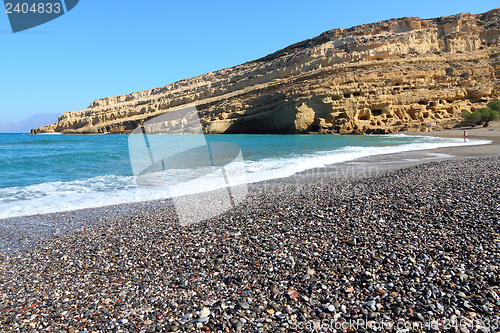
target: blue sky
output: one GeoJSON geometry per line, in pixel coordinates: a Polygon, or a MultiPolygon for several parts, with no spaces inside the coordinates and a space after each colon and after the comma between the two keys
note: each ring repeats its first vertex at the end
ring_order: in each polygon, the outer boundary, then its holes
{"type": "Polygon", "coordinates": [[[267,1],[123,0],[82,0],[74,9],[60,18],[24,32],[12,34],[5,11],[0,12],[0,36],[2,51],[0,55],[0,123],[23,120],[37,113],[62,113],[86,108],[94,99],[129,93],[165,85],[181,79],[232,66],[261,57],[294,43],[318,35],[324,31],[339,27],[346,28],[360,24],[374,22],[397,17],[416,16],[427,18],[446,16],[462,12],[481,13],[500,6],[498,1],[342,1],[267,1]]]}

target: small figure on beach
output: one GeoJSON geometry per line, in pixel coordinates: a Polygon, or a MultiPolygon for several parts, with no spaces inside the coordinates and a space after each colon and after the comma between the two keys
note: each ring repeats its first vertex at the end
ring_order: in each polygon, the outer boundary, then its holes
{"type": "Polygon", "coordinates": [[[468,135],[466,130],[465,132],[464,130],[464,142],[467,142],[467,135],[468,135]]]}

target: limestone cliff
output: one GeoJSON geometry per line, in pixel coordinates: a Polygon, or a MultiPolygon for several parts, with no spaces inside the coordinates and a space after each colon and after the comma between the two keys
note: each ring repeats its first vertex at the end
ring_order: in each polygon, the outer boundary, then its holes
{"type": "Polygon", "coordinates": [[[148,119],[186,105],[196,105],[206,133],[387,133],[405,131],[429,131],[455,126],[459,121],[462,110],[474,110],[500,95],[500,8],[481,14],[462,14],[434,19],[410,17],[357,26],[349,29],[334,29],[308,40],[297,43],[260,59],[196,77],[179,81],[160,88],[96,100],[85,110],[64,113],[55,124],[34,129],[31,133],[59,132],[71,134],[82,133],[128,133],[148,119]]]}

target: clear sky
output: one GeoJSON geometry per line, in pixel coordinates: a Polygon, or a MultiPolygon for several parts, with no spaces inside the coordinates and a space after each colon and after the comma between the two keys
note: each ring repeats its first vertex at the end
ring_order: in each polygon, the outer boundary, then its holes
{"type": "Polygon", "coordinates": [[[128,93],[166,85],[181,79],[199,75],[259,58],[296,42],[319,35],[324,31],[339,27],[348,28],[356,25],[407,16],[430,18],[451,15],[462,12],[481,13],[500,6],[499,0],[375,1],[310,1],[236,0],[229,1],[205,0],[80,0],[79,4],[71,11],[57,19],[24,32],[12,34],[5,10],[0,13],[0,123],[23,120],[37,113],[62,113],[86,108],[94,99],[128,93]]]}

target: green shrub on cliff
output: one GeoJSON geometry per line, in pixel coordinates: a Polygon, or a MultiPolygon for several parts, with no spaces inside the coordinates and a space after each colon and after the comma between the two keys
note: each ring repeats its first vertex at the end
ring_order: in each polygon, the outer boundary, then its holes
{"type": "Polygon", "coordinates": [[[467,111],[463,111],[462,117],[472,125],[474,126],[476,125],[485,124],[482,126],[486,127],[490,121],[493,121],[498,119],[500,115],[500,100],[496,100],[489,103],[487,108],[481,108],[471,113],[471,112],[467,111]]]}
{"type": "Polygon", "coordinates": [[[492,110],[500,112],[500,100],[494,100],[487,104],[488,108],[492,110]]]}
{"type": "Polygon", "coordinates": [[[478,110],[476,110],[480,112],[481,116],[481,121],[485,123],[488,123],[489,121],[493,121],[498,119],[499,113],[498,111],[487,108],[482,108],[478,110]]]}
{"type": "Polygon", "coordinates": [[[472,125],[475,126],[480,120],[480,114],[477,112],[470,113],[472,112],[465,110],[462,113],[462,117],[468,122],[472,125]]]}

